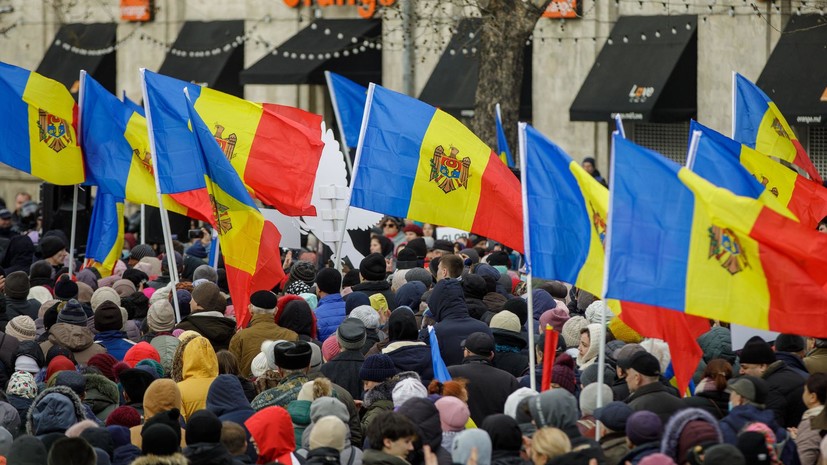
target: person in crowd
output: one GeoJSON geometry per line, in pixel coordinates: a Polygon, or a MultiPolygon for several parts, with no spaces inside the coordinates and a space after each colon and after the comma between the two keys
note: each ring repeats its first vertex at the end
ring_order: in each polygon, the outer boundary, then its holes
{"type": "Polygon", "coordinates": [[[523,436],[517,421],[513,418],[503,414],[494,414],[486,417],[480,426],[482,430],[486,431],[491,439],[492,447],[491,461],[492,465],[525,465],[525,462],[521,456],[521,451],[523,444],[523,436]]]}
{"type": "Polygon", "coordinates": [[[623,465],[629,464],[634,465],[638,465],[642,459],[660,451],[660,441],[663,431],[663,425],[658,415],[648,411],[639,411],[631,414],[626,421],[626,444],[629,452],[617,462],[623,465]]]}
{"type": "Polygon", "coordinates": [[[371,448],[364,450],[363,461],[364,465],[411,465],[406,459],[414,449],[414,443],[417,437],[416,426],[404,416],[395,412],[384,412],[377,416],[371,423],[366,432],[366,438],[371,448]]]}
{"type": "Polygon", "coordinates": [[[186,433],[186,439],[187,447],[182,451],[192,465],[233,465],[234,461],[232,455],[221,442],[222,423],[215,414],[208,410],[199,410],[192,415],[187,422],[186,433]]]}
{"type": "Polygon", "coordinates": [[[252,360],[260,353],[261,343],[267,340],[297,341],[298,336],[295,332],[278,326],[273,319],[277,304],[277,297],[272,291],[256,291],[250,297],[249,311],[252,317],[247,328],[238,331],[233,335],[229,345],[229,351],[235,355],[238,361],[240,374],[245,377],[250,377],[252,360]]]}
{"type": "Polygon", "coordinates": [[[385,280],[387,272],[387,265],[385,257],[379,253],[371,253],[360,262],[359,271],[361,279],[360,283],[352,287],[353,292],[360,292],[365,294],[369,297],[375,294],[381,294],[385,299],[389,308],[396,308],[397,304],[394,294],[390,288],[390,284],[385,280]]]}
{"type": "MultiPolygon", "coordinates": [[[[464,357],[461,343],[473,333],[480,332],[491,335],[491,330],[486,324],[469,316],[463,296],[461,283],[458,279],[446,278],[437,282],[429,298],[428,306],[436,321],[434,328],[439,345],[440,353],[444,362],[448,366],[460,364],[464,357]]],[[[459,261],[459,257],[452,255],[442,258],[450,262],[455,260],[459,261]]],[[[428,335],[423,334],[420,338],[424,339],[428,335]]]]}
{"type": "Polygon", "coordinates": [[[566,434],[557,428],[549,427],[545,427],[537,430],[532,436],[531,441],[530,458],[534,465],[545,465],[552,460],[565,454],[571,452],[571,443],[566,434]]]}
{"type": "Polygon", "coordinates": [[[190,304],[191,313],[176,325],[176,329],[196,331],[209,340],[215,351],[227,349],[235,332],[235,321],[224,316],[227,305],[226,299],[217,285],[210,282],[200,284],[193,289],[190,304]]]}
{"type": "Polygon", "coordinates": [[[361,417],[362,432],[365,434],[373,420],[383,412],[393,410],[393,389],[399,380],[396,376],[398,372],[390,358],[383,354],[375,354],[367,357],[360,370],[359,376],[363,382],[364,390],[362,407],[364,411],[361,417]]]}
{"type": "Polygon", "coordinates": [[[669,391],[660,381],[660,363],[653,355],[645,351],[641,351],[634,354],[631,358],[626,374],[626,381],[631,395],[624,401],[635,411],[647,410],[658,414],[663,422],[667,422],[674,413],[683,408],[682,402],[669,391]]]}
{"type": "Polygon", "coordinates": [[[634,413],[627,403],[619,401],[613,401],[595,410],[594,415],[604,428],[599,441],[605,457],[608,464],[622,464],[621,460],[629,451],[628,443],[626,433],[627,422],[630,416],[634,413]]]}
{"type": "Polygon", "coordinates": [[[216,355],[209,340],[202,336],[197,336],[190,340],[184,349],[182,359],[183,363],[182,380],[177,384],[181,394],[182,408],[181,413],[185,420],[190,418],[197,411],[205,408],[207,400],[209,388],[218,375],[218,363],[216,355]]]}
{"type": "Polygon", "coordinates": [[[768,392],[766,402],[767,408],[775,412],[777,423],[782,427],[793,427],[798,425],[806,408],[802,399],[805,380],[801,375],[789,367],[781,360],[777,360],[776,355],[769,344],[759,337],[755,336],[747,341],[740,355],[740,375],[746,374],[763,379],[766,383],[768,392]]]}
{"type": "MultiPolygon", "coordinates": [[[[681,464],[703,463],[700,458],[707,449],[724,442],[717,420],[704,410],[693,408],[688,408],[677,413],[670,418],[664,430],[661,446],[661,453],[670,458],[674,463],[681,464]]],[[[640,464],[644,465],[648,461],[652,463],[666,463],[664,462],[651,462],[657,454],[653,454],[641,460],[640,464]]]]}
{"type": "MultiPolygon", "coordinates": [[[[427,445],[432,453],[436,455],[438,465],[448,465],[452,464],[450,451],[442,448],[443,429],[442,431],[439,411],[432,401],[423,397],[417,398],[411,398],[407,400],[395,403],[396,407],[395,411],[407,417],[417,428],[417,439],[414,446],[414,451],[408,455],[408,461],[414,464],[425,464],[423,446],[427,445]]],[[[415,379],[408,378],[397,384],[396,390],[407,382],[418,383],[415,379]]],[[[423,388],[424,395],[424,386],[417,384],[423,388]]]]}
{"type": "MultiPolygon", "coordinates": [[[[40,303],[34,299],[29,298],[30,285],[29,276],[23,271],[15,271],[5,276],[5,285],[4,289],[5,297],[5,314],[8,320],[20,315],[24,315],[29,317],[33,320],[37,319],[40,303]]],[[[5,324],[3,324],[0,330],[5,330],[5,324]]]]}
{"type": "Polygon", "coordinates": [[[251,404],[252,408],[257,411],[273,406],[286,407],[291,402],[297,399],[298,394],[302,387],[308,380],[307,375],[312,355],[312,350],[307,342],[303,341],[291,342],[284,341],[274,345],[273,350],[275,363],[281,379],[277,385],[260,393],[251,404]]]}
{"type": "Polygon", "coordinates": [[[95,343],[99,344],[105,348],[107,352],[119,361],[122,361],[127,351],[133,347],[135,343],[126,338],[126,333],[122,331],[124,323],[123,316],[120,306],[114,302],[107,300],[100,304],[96,309],[94,315],[94,327],[98,334],[95,339],[95,343]]]}
{"type": "Polygon", "coordinates": [[[345,449],[347,443],[346,438],[348,431],[347,427],[342,420],[334,416],[326,416],[319,419],[316,423],[315,427],[309,436],[309,449],[306,456],[306,465],[339,465],[346,462],[341,462],[342,453],[345,449]]]}
{"type": "Polygon", "coordinates": [[[777,360],[783,361],[787,367],[796,372],[805,379],[809,377],[809,373],[803,361],[803,359],[806,354],[806,340],[804,337],[792,334],[779,334],[774,342],[773,346],[777,360]]]}
{"type": "Polygon", "coordinates": [[[342,276],[340,272],[332,268],[323,268],[316,274],[316,293],[319,299],[318,307],[315,310],[318,328],[318,339],[323,341],[336,332],[336,329],[342,322],[346,318],[345,303],[340,293],[342,281],[342,276]]]}
{"type": "Polygon", "coordinates": [[[248,435],[242,424],[231,421],[223,421],[222,426],[220,439],[221,443],[231,455],[235,465],[240,465],[253,464],[254,460],[247,454],[248,446],[252,446],[248,441],[248,435]]]}
{"type": "Polygon", "coordinates": [[[685,397],[681,400],[686,407],[702,408],[719,420],[726,416],[728,412],[729,393],[727,391],[727,383],[733,377],[732,367],[729,362],[723,359],[713,359],[707,365],[703,372],[703,377],[700,383],[696,386],[694,395],[685,397]]]}
{"type": "Polygon", "coordinates": [[[431,348],[424,342],[418,340],[419,334],[415,315],[411,309],[406,307],[399,307],[393,311],[389,317],[386,329],[388,334],[387,343],[380,351],[389,357],[399,372],[412,371],[417,373],[424,384],[429,384],[433,376],[433,364],[431,356],[431,348]]]}
{"type": "Polygon", "coordinates": [[[523,353],[528,345],[521,333],[520,319],[512,312],[504,310],[492,316],[489,324],[495,343],[495,354],[491,364],[495,367],[507,371],[516,377],[521,376],[528,368],[528,355],[523,353]]]}
{"type": "Polygon", "coordinates": [[[599,324],[590,324],[585,328],[581,329],[578,349],[577,362],[578,368],[582,371],[596,362],[599,350],[599,346],[598,342],[603,338],[602,333],[606,329],[599,324]]]}
{"type": "Polygon", "coordinates": [[[294,454],[296,447],[293,425],[289,413],[281,406],[268,406],[258,411],[246,421],[244,425],[249,432],[258,457],[257,463],[266,464],[273,462],[288,465],[300,463],[294,454]]]}
{"type": "Polygon", "coordinates": [[[802,419],[797,428],[790,428],[791,435],[795,441],[801,465],[820,465],[821,461],[820,446],[822,434],[817,422],[814,428],[812,420],[819,416],[824,410],[824,406],[827,401],[827,373],[816,373],[809,376],[805,384],[803,398],[807,410],[803,414],[802,419]]]}
{"type": "Polygon", "coordinates": [[[354,318],[346,318],[338,327],[335,334],[340,350],[338,354],[321,367],[321,372],[333,382],[345,388],[354,399],[360,399],[362,394],[362,385],[359,373],[365,359],[361,351],[366,339],[366,330],[362,321],[354,318]]]}
{"type": "Polygon", "coordinates": [[[599,444],[592,439],[584,437],[576,426],[579,417],[576,398],[568,391],[564,389],[550,389],[527,401],[533,425],[538,429],[549,427],[557,428],[563,431],[571,442],[572,452],[587,463],[593,458],[600,463],[605,463],[605,457],[599,444]]]}

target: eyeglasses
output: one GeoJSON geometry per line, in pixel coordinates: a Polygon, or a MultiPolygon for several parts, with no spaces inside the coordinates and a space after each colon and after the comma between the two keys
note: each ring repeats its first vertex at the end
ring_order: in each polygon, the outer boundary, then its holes
{"type": "Polygon", "coordinates": [[[398,226],[394,223],[388,222],[389,223],[385,223],[381,226],[386,227],[391,227],[395,228],[398,226]]]}

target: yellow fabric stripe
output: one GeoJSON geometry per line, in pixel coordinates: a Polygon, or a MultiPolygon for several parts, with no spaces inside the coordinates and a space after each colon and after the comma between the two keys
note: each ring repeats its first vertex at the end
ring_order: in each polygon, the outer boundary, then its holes
{"type": "Polygon", "coordinates": [[[787,206],[790,202],[795,186],[797,174],[790,169],[775,161],[769,157],[745,146],[742,146],[740,161],[743,166],[765,186],[766,190],[759,200],[763,201],[768,207],[787,217],[798,220],[794,214],[788,210],[787,206]]]}
{"type": "Polygon", "coordinates": [[[214,208],[218,216],[218,222],[217,229],[220,235],[221,251],[228,265],[251,274],[255,274],[259,253],[261,235],[264,225],[264,220],[260,212],[239,201],[224,191],[206,176],[207,190],[215,200],[214,208]]]}
{"type": "Polygon", "coordinates": [[[765,113],[759,126],[756,138],[755,150],[764,154],[773,156],[788,162],[794,162],[797,152],[795,147],[791,141],[796,139],[795,134],[777,107],[773,102],[769,102],[767,112],[765,113]]]}
{"type": "Polygon", "coordinates": [[[590,220],[590,239],[589,252],[575,284],[579,288],[583,289],[597,296],[603,296],[604,263],[605,255],[603,242],[600,238],[601,233],[605,235],[608,215],[608,190],[598,182],[576,162],[572,161],[569,166],[571,172],[580,188],[585,201],[588,216],[590,220]]]}

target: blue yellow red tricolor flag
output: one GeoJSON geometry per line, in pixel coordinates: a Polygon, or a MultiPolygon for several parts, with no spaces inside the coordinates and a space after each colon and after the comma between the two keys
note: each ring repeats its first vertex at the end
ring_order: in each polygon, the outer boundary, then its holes
{"type": "Polygon", "coordinates": [[[229,162],[214,136],[198,114],[191,101],[186,99],[188,114],[191,121],[197,150],[203,161],[206,188],[215,215],[211,223],[219,235],[230,290],[235,308],[238,327],[245,328],[251,317],[248,310],[249,298],[254,291],[273,289],[284,276],[279,250],[280,234],[273,224],[265,220],[250,196],[234,168],[229,162]]]}
{"type": "Polygon", "coordinates": [[[755,199],[736,195],[726,189],[717,187],[686,168],[680,166],[658,154],[614,135],[614,149],[607,242],[606,297],[624,301],[667,308],[686,314],[721,320],[756,328],[817,337],[827,337],[827,321],[823,317],[827,296],[823,287],[827,282],[827,259],[822,252],[827,246],[827,237],[774,211],[755,199]]]}
{"type": "Polygon", "coordinates": [[[364,112],[367,93],[367,88],[333,72],[325,71],[325,75],[334,111],[339,123],[346,145],[350,148],[355,148],[358,143],[359,133],[364,112]]]}
{"type": "MultiPolygon", "coordinates": [[[[520,123],[521,170],[526,222],[526,243],[525,252],[528,268],[533,276],[572,283],[577,287],[599,297],[603,296],[604,264],[604,245],[609,205],[608,189],[587,172],[558,146],[529,125],[520,123]]],[[[704,319],[689,318],[677,313],[609,299],[606,304],[625,322],[643,336],[660,338],[670,343],[676,374],[681,391],[685,391],[703,353],[694,339],[709,328],[704,319]]]]}
{"type": "Polygon", "coordinates": [[[188,192],[203,188],[202,169],[191,140],[185,102],[179,98],[182,89],[186,87],[200,117],[208,123],[226,158],[236,170],[250,193],[265,204],[270,205],[289,216],[315,215],[315,209],[310,203],[323,144],[321,140],[321,117],[298,109],[278,105],[253,103],[218,91],[150,72],[143,71],[146,93],[144,100],[147,107],[152,106],[157,116],[171,125],[167,126],[152,125],[157,135],[155,141],[158,151],[172,156],[159,157],[158,165],[160,188],[181,203],[212,216],[209,202],[195,206],[191,199],[187,201],[179,199],[188,192]],[[160,100],[168,103],[159,106],[160,100]]]}
{"type": "Polygon", "coordinates": [[[121,257],[123,251],[124,235],[124,200],[98,188],[90,221],[84,267],[96,267],[103,278],[111,275],[116,263],[121,257]]]}
{"type": "Polygon", "coordinates": [[[85,179],[83,155],[77,138],[76,117],[77,107],[72,96],[63,84],[28,70],[0,62],[0,101],[4,105],[0,115],[0,138],[3,142],[3,147],[0,151],[0,162],[53,184],[70,185],[83,183],[85,179]]]}
{"type": "Polygon", "coordinates": [[[370,84],[366,110],[362,126],[353,182],[351,205],[373,211],[424,222],[454,227],[486,236],[516,250],[523,251],[522,207],[519,181],[499,159],[496,154],[456,119],[444,112],[413,98],[370,84]]]}
{"type": "Polygon", "coordinates": [[[498,102],[495,108],[495,124],[497,136],[497,151],[502,162],[506,164],[508,167],[512,168],[516,165],[508,145],[503,126],[500,105],[498,102]]]}
{"type": "Polygon", "coordinates": [[[699,140],[697,152],[689,168],[717,186],[727,188],[735,194],[755,198],[782,214],[795,217],[806,226],[815,228],[819,221],[827,215],[827,189],[820,184],[803,176],[766,156],[713,130],[693,121],[690,126],[690,131],[699,131],[702,135],[699,140]]]}
{"type": "Polygon", "coordinates": [[[809,175],[811,179],[819,183],[824,182],[795,134],[778,108],[761,89],[740,74],[735,73],[733,77],[734,81],[734,94],[733,139],[759,152],[796,165],[809,175]]]}

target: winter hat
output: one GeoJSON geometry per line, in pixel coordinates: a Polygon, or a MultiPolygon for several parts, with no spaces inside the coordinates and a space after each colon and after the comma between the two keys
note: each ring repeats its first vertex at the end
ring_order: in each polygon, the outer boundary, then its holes
{"type": "Polygon", "coordinates": [[[735,446],[730,444],[719,444],[709,448],[704,451],[704,465],[746,465],[746,460],[743,453],[735,446]]]}
{"type": "Polygon", "coordinates": [[[86,303],[89,304],[94,291],[92,287],[85,283],[80,281],[76,283],[78,286],[78,295],[77,300],[82,303],[86,303]]]}
{"type": "Polygon", "coordinates": [[[42,305],[48,301],[53,300],[53,296],[51,292],[46,287],[42,286],[31,286],[29,292],[26,299],[33,299],[38,301],[42,305]]]}
{"type": "Polygon", "coordinates": [[[492,330],[497,329],[509,331],[517,333],[521,332],[521,327],[519,319],[515,314],[504,310],[494,315],[490,321],[489,325],[492,330]]]}
{"type": "Polygon", "coordinates": [[[580,410],[584,416],[588,415],[592,415],[597,407],[597,396],[598,390],[602,390],[602,396],[604,400],[613,399],[613,391],[608,385],[604,384],[593,383],[584,387],[580,394],[579,401],[580,410]]]}
{"type": "Polygon", "coordinates": [[[345,314],[349,316],[354,310],[360,306],[370,306],[370,299],[365,293],[359,292],[353,292],[346,296],[345,301],[345,314]]]}
{"type": "Polygon", "coordinates": [[[341,452],[345,448],[347,435],[349,434],[348,428],[343,421],[334,416],[324,416],[315,422],[309,436],[310,445],[309,449],[312,450],[323,447],[333,448],[341,452]]]}
{"type": "MultiPolygon", "coordinates": [[[[325,361],[329,361],[333,358],[340,353],[340,348],[337,335],[335,334],[329,337],[323,342],[322,347],[322,355],[325,361]]],[[[374,313],[376,312],[371,309],[374,313]]]]}
{"type": "Polygon", "coordinates": [[[416,267],[409,270],[405,273],[405,279],[407,283],[418,281],[423,283],[428,290],[433,284],[433,277],[429,271],[420,267],[416,267]]]}
{"type": "Polygon", "coordinates": [[[514,314],[519,318],[521,327],[524,327],[528,319],[528,310],[527,303],[524,299],[520,298],[512,298],[507,301],[503,306],[503,310],[508,311],[514,314]]]}
{"type": "Polygon", "coordinates": [[[309,414],[311,422],[317,422],[321,417],[332,415],[346,423],[350,417],[347,408],[344,403],[336,398],[328,396],[320,397],[312,401],[309,414]]]}
{"type": "Polygon", "coordinates": [[[309,367],[312,351],[308,343],[304,341],[289,342],[284,342],[276,343],[273,350],[276,365],[285,370],[301,370],[309,367]]]}
{"type": "Polygon", "coordinates": [[[71,389],[80,397],[84,395],[86,391],[86,380],[84,376],[76,371],[72,370],[65,370],[56,373],[54,379],[54,386],[65,386],[71,389]]]}
{"type": "Polygon", "coordinates": [[[302,281],[292,281],[285,287],[284,294],[298,296],[305,293],[310,293],[311,289],[310,285],[302,281]]]}
{"type": "Polygon", "coordinates": [[[363,305],[355,308],[348,316],[349,318],[353,318],[361,320],[366,329],[376,329],[379,325],[379,314],[369,305],[363,305]]]}
{"type": "Polygon", "coordinates": [[[405,248],[398,252],[397,257],[396,263],[397,269],[400,273],[401,278],[403,282],[407,282],[405,278],[406,276],[406,271],[414,268],[418,266],[418,261],[416,252],[410,249],[405,248]]]}
{"type": "Polygon", "coordinates": [[[160,356],[156,348],[147,342],[143,341],[132,346],[125,354],[123,361],[133,368],[141,361],[145,359],[150,359],[160,363],[160,356]]]}
{"type": "Polygon", "coordinates": [[[365,327],[361,320],[354,318],[346,318],[339,326],[336,332],[338,343],[343,350],[359,350],[364,346],[366,338],[366,332],[365,327]]]}
{"type": "Polygon", "coordinates": [[[661,452],[678,461],[682,462],[689,450],[698,445],[723,442],[722,434],[717,421],[710,413],[698,408],[687,408],[672,415],[665,427],[661,444],[661,452]]]}
{"type": "Polygon", "coordinates": [[[571,318],[567,309],[557,308],[546,311],[541,315],[539,321],[541,330],[545,328],[547,325],[551,325],[554,330],[558,332],[561,332],[565,323],[571,318]]]}
{"type": "Polygon", "coordinates": [[[133,247],[130,251],[129,258],[133,260],[139,261],[145,257],[156,257],[156,254],[153,248],[148,244],[140,244],[133,247]]]}
{"type": "Polygon", "coordinates": [[[170,302],[166,300],[160,300],[150,305],[147,315],[147,325],[150,331],[157,333],[161,332],[170,331],[174,328],[175,324],[174,308],[170,302]]]}
{"type": "Polygon", "coordinates": [[[667,455],[660,453],[656,453],[645,457],[640,461],[638,465],[676,465],[675,461],[667,455]]]}
{"type": "Polygon", "coordinates": [[[323,268],[316,274],[315,281],[318,290],[328,294],[335,294],[339,293],[341,288],[342,276],[340,272],[332,268],[323,268]]]}
{"type": "Polygon", "coordinates": [[[24,371],[15,371],[10,378],[6,393],[10,395],[14,395],[28,399],[33,399],[37,396],[38,390],[36,382],[33,375],[31,373],[24,371]]]}
{"type": "Polygon", "coordinates": [[[207,252],[204,246],[200,242],[196,242],[196,243],[184,250],[185,255],[201,259],[206,259],[208,256],[207,252]]]}
{"type": "Polygon", "coordinates": [[[640,343],[643,339],[643,337],[631,328],[619,318],[614,318],[609,322],[608,327],[612,335],[618,340],[628,343],[640,343]]]}
{"type": "Polygon", "coordinates": [[[208,410],[200,410],[192,414],[187,422],[186,433],[186,443],[188,446],[198,443],[219,443],[221,438],[221,431],[222,427],[221,420],[212,412],[208,410]]]}
{"type": "Polygon", "coordinates": [[[95,354],[88,360],[87,365],[97,368],[103,376],[112,381],[115,381],[114,365],[118,363],[118,360],[108,353],[103,353],[99,354],[95,354]]]}
{"type": "Polygon", "coordinates": [[[165,370],[162,364],[155,360],[147,358],[140,361],[136,364],[136,368],[143,369],[151,373],[154,372],[154,373],[158,379],[165,377],[165,370]]]}
{"type": "Polygon", "coordinates": [[[88,319],[88,317],[81,304],[76,299],[70,299],[59,312],[57,316],[57,323],[65,323],[78,326],[85,326],[88,319]]]}
{"type": "Polygon", "coordinates": [[[770,345],[758,336],[755,336],[747,341],[740,354],[740,363],[757,364],[771,364],[776,361],[776,357],[770,345]]]}
{"type": "Polygon", "coordinates": [[[663,425],[658,415],[650,411],[644,410],[632,413],[627,419],[625,432],[629,440],[636,446],[660,440],[663,429],[663,425]]]}
{"type": "Polygon", "coordinates": [[[216,284],[209,282],[197,286],[192,292],[192,298],[203,310],[199,311],[216,311],[223,314],[226,309],[227,304],[226,299],[222,296],[219,288],[216,284]]]}
{"type": "Polygon", "coordinates": [[[392,360],[387,355],[381,354],[375,354],[367,357],[359,371],[359,379],[366,381],[382,382],[389,378],[393,377],[397,372],[392,360]]]}
{"type": "Polygon", "coordinates": [[[552,373],[551,382],[567,390],[573,394],[575,394],[576,389],[575,366],[575,361],[567,354],[563,353],[557,357],[552,368],[552,373]]]}
{"type": "Polygon", "coordinates": [[[22,371],[30,373],[38,373],[41,368],[33,357],[25,355],[18,355],[15,361],[14,369],[17,371],[22,371]]]}
{"type": "Polygon", "coordinates": [[[110,301],[105,301],[96,308],[94,316],[94,327],[98,332],[111,331],[120,331],[123,326],[123,318],[121,310],[118,304],[110,301]]]}
{"type": "Polygon", "coordinates": [[[77,298],[79,290],[78,286],[68,275],[64,274],[56,281],[54,288],[54,296],[60,300],[65,301],[70,299],[77,298]]]}
{"type": "Polygon", "coordinates": [[[441,427],[444,432],[456,432],[463,431],[470,416],[470,411],[466,403],[458,398],[450,396],[443,396],[434,403],[439,412],[441,427]]]}
{"type": "Polygon", "coordinates": [[[526,399],[536,396],[538,392],[527,387],[520,387],[508,396],[504,405],[503,413],[513,418],[517,419],[517,413],[520,403],[526,399]]]}
{"type": "Polygon", "coordinates": [[[308,287],[313,285],[317,275],[316,266],[309,262],[300,260],[296,262],[291,269],[289,275],[290,281],[297,281],[304,282],[308,287]]]}
{"type": "Polygon", "coordinates": [[[122,299],[131,295],[135,293],[137,290],[133,282],[127,279],[121,279],[114,282],[112,287],[118,294],[122,299]]]}
{"type": "Polygon", "coordinates": [[[14,440],[6,458],[8,465],[42,465],[48,463],[48,453],[46,447],[41,440],[33,436],[23,435],[14,440]]]}
{"type": "Polygon", "coordinates": [[[658,361],[660,365],[660,369],[661,373],[666,372],[671,360],[671,357],[668,344],[664,341],[659,339],[649,338],[641,342],[640,346],[655,357],[658,361]]]}
{"type": "Polygon", "coordinates": [[[310,365],[310,372],[318,372],[320,369],[323,362],[322,355],[322,351],[318,344],[312,343],[310,346],[312,352],[311,356],[310,365]]]}
{"type": "Polygon", "coordinates": [[[6,334],[15,337],[18,341],[35,340],[36,336],[36,329],[35,322],[28,316],[24,315],[20,315],[13,318],[8,322],[5,330],[6,334]]]}
{"type": "Polygon", "coordinates": [[[269,368],[267,364],[267,359],[265,353],[260,353],[255,356],[251,362],[251,366],[250,367],[253,377],[257,378],[263,375],[269,368]]]}
{"type": "Polygon", "coordinates": [[[70,437],[79,437],[81,433],[87,429],[97,427],[98,423],[95,421],[89,419],[85,419],[69,427],[65,432],[65,436],[70,437]]]}
{"type": "Polygon", "coordinates": [[[0,427],[0,456],[5,457],[9,455],[14,438],[7,428],[0,427]]]}
{"type": "Polygon", "coordinates": [[[563,337],[568,348],[574,348],[578,347],[580,340],[580,333],[582,329],[587,327],[590,323],[586,318],[578,315],[570,318],[563,326],[562,331],[563,337]]]}
{"type": "Polygon", "coordinates": [[[742,375],[737,378],[731,379],[726,383],[730,391],[734,392],[749,401],[750,403],[759,407],[763,407],[766,401],[768,393],[768,387],[766,383],[763,379],[748,375],[742,375]]]}
{"type": "Polygon", "coordinates": [[[103,302],[108,301],[112,302],[119,306],[121,305],[121,299],[117,292],[113,288],[109,287],[99,287],[93,294],[90,302],[93,311],[96,312],[99,307],[103,302]]]}
{"type": "Polygon", "coordinates": [[[629,417],[634,413],[629,405],[621,401],[613,401],[599,408],[594,411],[594,417],[601,422],[608,428],[615,432],[624,432],[626,428],[626,424],[629,417]]]}
{"type": "Polygon", "coordinates": [[[141,425],[141,414],[133,407],[124,405],[119,407],[112,411],[106,419],[105,423],[107,427],[117,425],[123,426],[127,428],[131,428],[136,426],[141,425]]]}
{"type": "Polygon", "coordinates": [[[392,399],[394,406],[398,407],[403,405],[407,400],[414,398],[426,398],[428,395],[428,391],[419,379],[415,378],[405,378],[397,383],[392,390],[392,399]]]}
{"type": "Polygon", "coordinates": [[[195,270],[193,274],[193,282],[203,279],[213,283],[217,283],[218,279],[218,275],[215,269],[208,265],[204,264],[198,266],[195,270]]]}
{"type": "Polygon", "coordinates": [[[254,306],[264,310],[268,310],[275,311],[277,304],[277,298],[276,294],[270,291],[265,290],[261,290],[253,293],[250,298],[250,303],[254,306]]]}
{"type": "Polygon", "coordinates": [[[605,320],[607,324],[614,318],[614,314],[612,312],[603,300],[596,300],[587,307],[585,314],[586,319],[593,324],[601,324],[601,314],[605,314],[605,320]]]}
{"type": "Polygon", "coordinates": [[[360,262],[359,271],[364,280],[369,281],[381,281],[385,279],[386,271],[386,265],[385,258],[379,253],[372,253],[366,257],[360,262]]]}
{"type": "MultiPolygon", "coordinates": [[[[590,384],[597,382],[599,374],[599,364],[592,364],[582,371],[580,378],[580,384],[584,387],[590,384]]],[[[604,368],[604,383],[611,386],[615,380],[615,369],[608,364],[604,368]]]]}
{"type": "Polygon", "coordinates": [[[47,368],[46,377],[47,381],[51,379],[53,375],[61,371],[66,370],[74,371],[76,368],[72,361],[64,356],[60,355],[52,359],[47,368]]]}
{"type": "Polygon", "coordinates": [[[459,433],[455,436],[450,450],[452,463],[466,464],[470,458],[472,450],[476,449],[477,453],[477,465],[491,465],[492,444],[489,434],[484,430],[476,428],[463,431],[459,433]]]}
{"type": "Polygon", "coordinates": [[[783,352],[799,352],[804,351],[806,347],[806,340],[801,336],[790,334],[779,334],[776,339],[774,345],[776,351],[783,352]]]}
{"type": "Polygon", "coordinates": [[[142,455],[169,456],[178,452],[180,447],[180,427],[177,431],[166,423],[156,423],[142,429],[141,433],[142,441],[142,455]]]}
{"type": "Polygon", "coordinates": [[[28,275],[23,271],[16,271],[9,274],[5,277],[5,294],[10,298],[19,300],[26,299],[30,290],[30,284],[28,275]]]}
{"type": "Polygon", "coordinates": [[[678,445],[678,455],[674,458],[685,457],[690,450],[696,446],[711,443],[717,444],[722,442],[720,435],[720,431],[716,424],[700,420],[692,420],[686,424],[680,434],[678,445]]]}
{"type": "Polygon", "coordinates": [[[151,383],[157,379],[157,375],[146,370],[142,369],[129,368],[119,372],[118,377],[119,381],[123,388],[124,394],[127,395],[131,403],[142,403],[144,398],[144,394],[151,383]]]}

